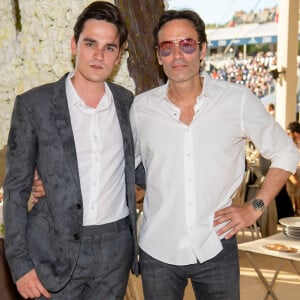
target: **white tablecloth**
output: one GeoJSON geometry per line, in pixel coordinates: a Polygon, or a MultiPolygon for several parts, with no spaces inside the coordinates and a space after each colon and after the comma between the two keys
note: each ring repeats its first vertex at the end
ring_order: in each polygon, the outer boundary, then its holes
{"type": "Polygon", "coordinates": [[[239,244],[238,247],[240,250],[245,251],[267,255],[295,261],[300,261],[300,240],[291,238],[290,238],[281,232],[274,235],[264,238],[259,239],[244,243],[239,244]],[[265,249],[263,246],[267,244],[281,244],[298,249],[298,253],[288,253],[277,251],[265,249]]]}

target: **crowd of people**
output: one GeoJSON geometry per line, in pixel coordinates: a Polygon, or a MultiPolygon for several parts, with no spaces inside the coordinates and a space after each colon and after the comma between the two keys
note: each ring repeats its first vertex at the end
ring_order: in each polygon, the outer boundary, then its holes
{"type": "Polygon", "coordinates": [[[265,97],[275,91],[275,81],[272,76],[270,72],[271,68],[276,65],[276,56],[271,52],[260,52],[246,60],[234,57],[224,60],[220,63],[212,62],[209,68],[210,70],[209,72],[212,78],[217,79],[233,82],[244,85],[251,89],[254,94],[259,98],[265,97]]]}

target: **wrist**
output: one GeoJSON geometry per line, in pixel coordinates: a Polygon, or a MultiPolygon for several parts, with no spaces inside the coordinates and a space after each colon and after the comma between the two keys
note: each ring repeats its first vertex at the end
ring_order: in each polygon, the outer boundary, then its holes
{"type": "Polygon", "coordinates": [[[264,202],[263,200],[258,198],[255,198],[250,201],[251,206],[253,207],[256,212],[258,212],[262,213],[266,207],[264,202]]]}

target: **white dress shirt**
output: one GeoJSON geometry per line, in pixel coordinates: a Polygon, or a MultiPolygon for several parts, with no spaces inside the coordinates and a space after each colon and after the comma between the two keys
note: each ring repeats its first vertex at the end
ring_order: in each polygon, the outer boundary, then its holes
{"type": "Polygon", "coordinates": [[[115,221],[123,218],[128,215],[128,208],[126,204],[125,169],[124,153],[123,148],[123,141],[112,93],[106,83],[105,86],[105,93],[96,108],[89,107],[81,100],[73,86],[71,80],[72,74],[69,74],[66,79],[66,90],[70,114],[76,149],[83,203],[83,225],[99,225],[115,221]]]}
{"type": "Polygon", "coordinates": [[[215,232],[219,229],[213,227],[214,211],[231,205],[232,199],[242,180],[245,168],[245,142],[247,137],[251,139],[263,156],[273,161],[271,166],[294,172],[299,158],[295,147],[285,132],[266,111],[260,100],[255,97],[249,89],[240,85],[211,79],[207,74],[203,72],[204,80],[203,91],[197,100],[194,117],[189,127],[180,121],[180,110],[167,99],[167,84],[139,95],[135,99],[130,114],[135,144],[136,166],[142,161],[146,171],[146,192],[144,202],[144,216],[140,234],[140,247],[151,256],[163,262],[175,265],[184,265],[196,263],[197,259],[203,262],[217,255],[222,249],[221,238],[215,232]]]}

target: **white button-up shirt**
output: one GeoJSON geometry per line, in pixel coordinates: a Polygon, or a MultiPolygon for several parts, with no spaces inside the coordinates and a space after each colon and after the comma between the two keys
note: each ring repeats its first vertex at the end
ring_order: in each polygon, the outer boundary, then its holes
{"type": "Polygon", "coordinates": [[[140,234],[140,247],[154,258],[169,264],[180,265],[194,264],[197,260],[203,262],[217,255],[222,249],[221,238],[215,232],[219,229],[213,227],[214,212],[230,205],[233,197],[242,180],[245,168],[245,138],[251,139],[263,156],[272,160],[272,166],[294,172],[298,161],[298,153],[291,140],[280,126],[266,111],[260,100],[255,97],[250,90],[243,86],[227,82],[213,80],[204,72],[204,86],[195,106],[194,117],[189,127],[180,121],[180,110],[167,99],[168,84],[154,89],[137,96],[131,109],[131,120],[135,144],[136,166],[142,160],[146,173],[146,192],[144,202],[144,216],[140,234]]]}
{"type": "Polygon", "coordinates": [[[72,75],[70,73],[66,80],[66,88],[68,103],[70,114],[76,149],[83,202],[83,225],[99,225],[115,221],[123,218],[128,215],[128,208],[126,204],[125,169],[123,142],[121,131],[112,94],[107,84],[105,82],[105,93],[96,108],[89,107],[80,98],[74,88],[70,79],[72,75]]]}

